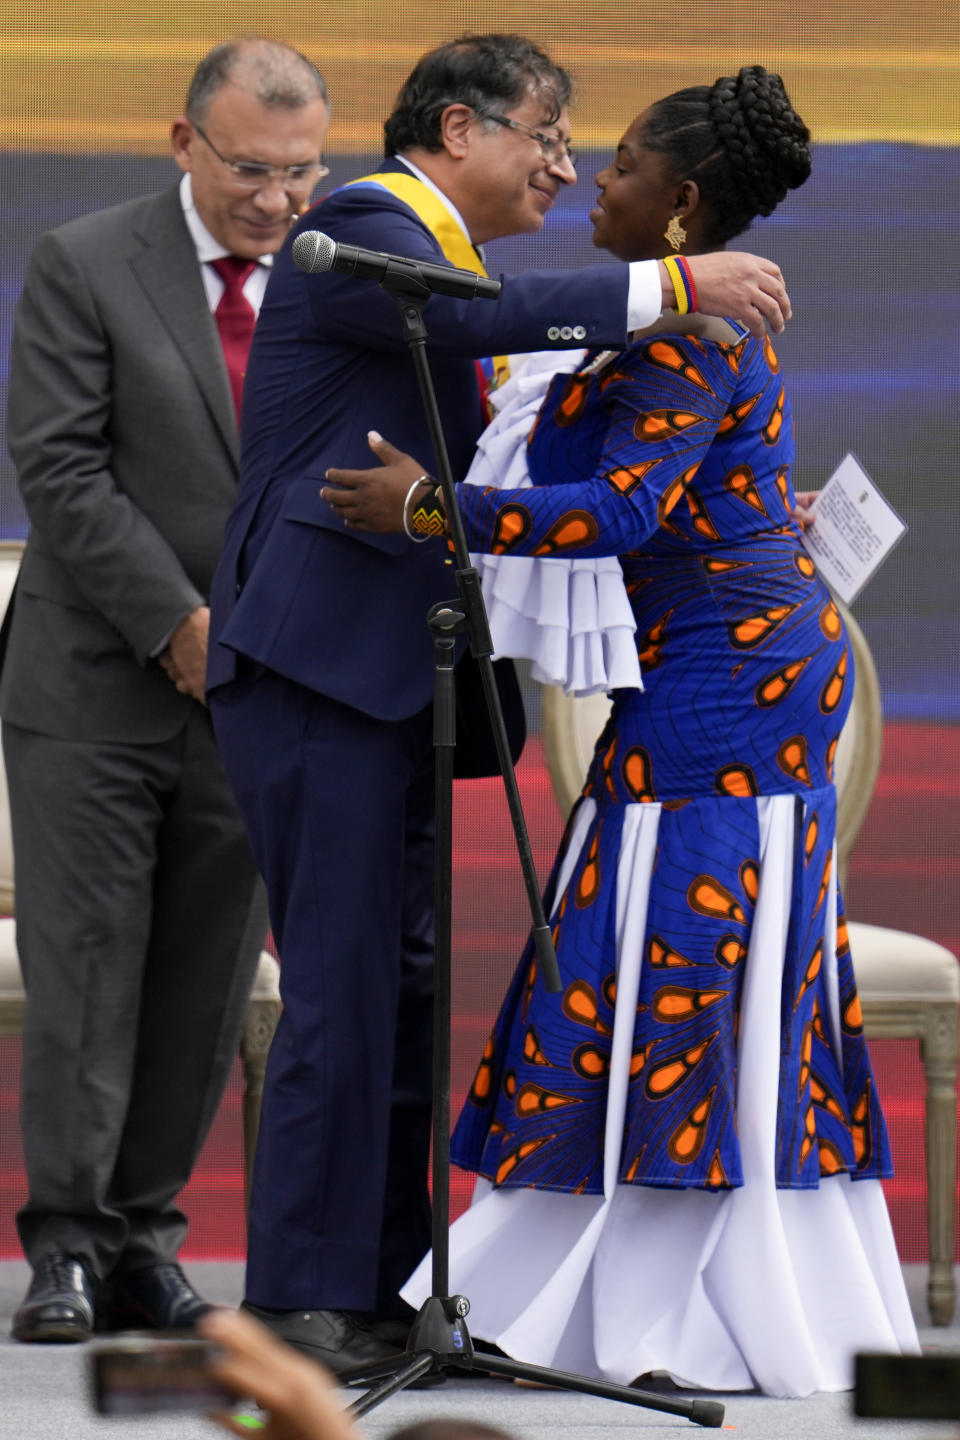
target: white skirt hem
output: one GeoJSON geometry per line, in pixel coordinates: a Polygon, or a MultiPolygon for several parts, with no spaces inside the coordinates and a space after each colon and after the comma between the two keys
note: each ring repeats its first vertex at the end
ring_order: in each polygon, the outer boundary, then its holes
{"type": "MultiPolygon", "coordinates": [[[[632,1030],[660,806],[627,806],[618,875],[617,996],[606,1121],[604,1196],[580,1196],[478,1183],[472,1207],[451,1226],[450,1289],[470,1298],[470,1332],[519,1359],[625,1384],[650,1371],[666,1371],[678,1384],[718,1392],[758,1389],[771,1396],[792,1397],[851,1388],[853,1356],[860,1351],[917,1353],[920,1349],[880,1182],[836,1175],[811,1190],[776,1189],[774,1164],[779,1064],[781,973],[787,931],[793,848],[793,796],[759,798],[761,875],[744,980],[738,1060],[737,1119],[745,1184],[727,1191],[669,1190],[617,1184],[632,1030]]],[[[560,895],[594,815],[594,801],[583,801],[557,890],[560,895]]],[[[402,1295],[415,1308],[430,1294],[430,1255],[405,1285],[402,1295]]],[[[828,978],[836,975],[834,898],[823,952],[828,978]]],[[[834,1013],[825,1018],[835,1037],[839,1031],[835,985],[828,985],[834,1013]]]]}

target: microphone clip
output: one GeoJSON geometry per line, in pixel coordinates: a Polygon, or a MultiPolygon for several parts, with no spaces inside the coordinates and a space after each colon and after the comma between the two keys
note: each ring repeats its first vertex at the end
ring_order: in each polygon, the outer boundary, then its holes
{"type": "Polygon", "coordinates": [[[430,297],[432,292],[414,261],[406,265],[402,260],[391,259],[388,264],[384,273],[376,280],[382,290],[397,300],[405,299],[418,302],[421,308],[430,297]]]}

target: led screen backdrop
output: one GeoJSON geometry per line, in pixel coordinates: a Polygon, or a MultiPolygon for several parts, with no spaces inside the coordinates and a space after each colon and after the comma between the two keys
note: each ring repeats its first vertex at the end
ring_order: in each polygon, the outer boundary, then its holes
{"type": "MultiPolygon", "coordinates": [[[[359,174],[377,158],[383,118],[404,75],[424,49],[467,29],[519,29],[549,47],[578,77],[574,138],[581,152],[580,183],[553,212],[542,235],[488,247],[491,272],[531,265],[573,266],[596,258],[588,237],[593,175],[633,115],[658,96],[758,61],[780,72],[816,140],[814,178],[738,243],[778,260],[788,279],[796,317],[777,347],[790,384],[799,449],[797,488],[816,488],[851,449],[909,523],[907,537],[854,608],[877,658],[887,722],[883,769],[851,871],[846,900],[854,917],[926,934],[960,951],[960,681],[957,673],[960,407],[960,11],[955,3],[815,3],[811,0],[690,4],[690,0],[585,0],[565,7],[500,0],[474,7],[439,0],[310,7],[281,3],[51,4],[0,7],[0,387],[5,410],[7,352],[23,269],[38,233],[63,220],[174,182],[166,135],[197,59],[211,44],[240,32],[279,36],[309,53],[327,76],[333,101],[327,188],[359,174]]],[[[513,864],[503,802],[493,782],[473,782],[459,789],[456,873],[456,1087],[461,1093],[524,935],[523,892],[513,864]]],[[[923,1258],[922,1084],[911,1046],[886,1041],[875,1048],[900,1173],[889,1191],[903,1258],[923,1258]]],[[[192,1254],[235,1254],[243,1247],[237,1091],[230,1094],[188,1195],[192,1254]]],[[[17,1044],[0,1041],[0,1253],[17,1253],[11,1215],[23,1192],[15,1124],[17,1044]]],[[[539,865],[547,866],[560,826],[537,742],[537,695],[528,691],[533,736],[520,770],[539,865]]],[[[21,537],[27,526],[4,445],[0,459],[0,536],[21,537]]]]}

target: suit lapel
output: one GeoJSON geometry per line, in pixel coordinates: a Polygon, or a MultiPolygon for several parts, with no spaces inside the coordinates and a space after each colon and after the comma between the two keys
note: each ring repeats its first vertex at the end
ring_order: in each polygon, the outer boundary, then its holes
{"type": "Polygon", "coordinates": [[[159,320],[177,345],[194,377],[198,390],[236,466],[239,459],[239,442],[235,411],[215,323],[210,313],[194,245],[184,222],[178,187],[159,195],[146,218],[135,231],[145,247],[129,261],[134,274],[156,311],[159,320]]]}

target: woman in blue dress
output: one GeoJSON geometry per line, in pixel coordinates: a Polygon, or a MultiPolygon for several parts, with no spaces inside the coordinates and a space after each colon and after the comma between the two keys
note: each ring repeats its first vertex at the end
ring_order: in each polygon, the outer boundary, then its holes
{"type": "MultiPolygon", "coordinates": [[[[854,1352],[918,1347],[879,1181],[891,1172],[888,1141],[867,1054],[836,876],[833,758],[853,687],[852,657],[842,619],[801,544],[790,474],[794,453],[789,405],[774,348],[732,324],[688,313],[552,381],[527,447],[531,489],[458,488],[469,548],[511,557],[619,556],[635,623],[644,689],[620,689],[564,836],[546,894],[563,989],[546,994],[529,945],[502,1007],[453,1138],[454,1161],[481,1176],[473,1206],[451,1231],[451,1283],[472,1299],[471,1331],[519,1358],[627,1383],[654,1370],[710,1390],[758,1389],[785,1396],[850,1386],[854,1352]]],[[[809,137],[777,77],[756,66],[657,102],[632,122],[598,184],[593,241],[625,261],[661,255],[664,234],[687,254],[720,248],[809,175],[809,137]]],[[[394,514],[412,472],[380,482],[331,471],[350,522],[379,529],[389,491],[394,514]]],[[[424,1266],[403,1293],[415,1304],[430,1291],[424,1266]]]]}

